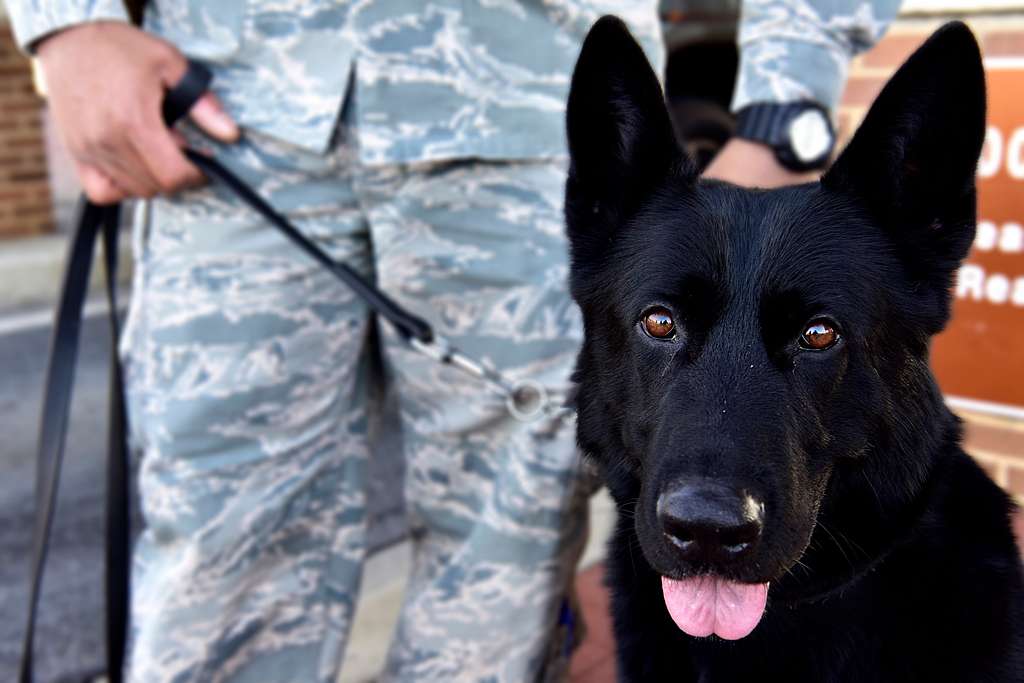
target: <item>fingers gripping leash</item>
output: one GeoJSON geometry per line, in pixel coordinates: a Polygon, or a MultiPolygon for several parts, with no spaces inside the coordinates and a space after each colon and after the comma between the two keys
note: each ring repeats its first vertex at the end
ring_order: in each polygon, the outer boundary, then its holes
{"type": "MultiPolygon", "coordinates": [[[[540,383],[532,380],[511,381],[493,367],[488,367],[457,350],[446,340],[437,336],[428,322],[406,310],[345,264],[334,260],[302,233],[244,182],[216,159],[187,148],[184,153],[207,177],[218,182],[274,226],[286,237],[349,287],[379,315],[389,321],[412,348],[441,364],[449,365],[484,382],[503,396],[506,408],[515,419],[525,422],[557,417],[571,411],[555,402],[540,383]]],[[[165,116],[170,123],[184,115],[208,87],[211,77],[210,72],[200,64],[190,61],[188,71],[176,87],[168,92],[164,106],[165,116]]]]}

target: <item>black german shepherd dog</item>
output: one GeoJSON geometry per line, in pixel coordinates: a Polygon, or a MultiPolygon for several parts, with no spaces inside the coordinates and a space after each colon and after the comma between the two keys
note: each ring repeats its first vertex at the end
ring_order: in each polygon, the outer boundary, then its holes
{"type": "Polygon", "coordinates": [[[585,338],[576,374],[579,443],[600,465],[620,513],[607,564],[621,681],[653,682],[976,682],[1024,680],[1024,579],[1009,520],[1013,504],[961,449],[959,422],[946,407],[928,365],[930,338],[948,322],[953,274],[972,243],[975,230],[975,168],[985,133],[984,77],[977,43],[963,23],[948,24],[928,40],[889,81],[851,142],[820,182],[774,190],[752,190],[698,178],[674,138],[658,80],[622,21],[607,16],[593,26],[577,63],[567,109],[571,163],[565,195],[573,295],[584,312],[585,338]]]}

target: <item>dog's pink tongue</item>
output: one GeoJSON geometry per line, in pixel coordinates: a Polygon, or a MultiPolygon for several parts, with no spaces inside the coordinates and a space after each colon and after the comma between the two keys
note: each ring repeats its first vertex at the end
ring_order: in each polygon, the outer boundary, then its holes
{"type": "Polygon", "coordinates": [[[743,638],[753,630],[760,620],[765,608],[768,588],[768,583],[756,584],[745,584],[707,575],[680,580],[662,577],[664,600],[670,615],[680,629],[691,636],[704,637],[714,633],[724,639],[731,640],[743,638]]]}

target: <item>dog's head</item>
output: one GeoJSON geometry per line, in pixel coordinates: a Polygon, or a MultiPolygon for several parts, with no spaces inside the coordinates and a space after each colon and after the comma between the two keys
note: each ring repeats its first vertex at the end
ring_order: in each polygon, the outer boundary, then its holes
{"type": "Polygon", "coordinates": [[[974,172],[984,135],[984,78],[977,44],[964,24],[949,24],[927,41],[888,82],[848,147],[819,183],[763,192],[699,179],[675,141],[660,86],[640,48],[619,20],[606,16],[591,29],[576,67],[567,111],[571,163],[566,192],[567,227],[571,243],[571,289],[584,314],[585,340],[577,371],[580,444],[601,463],[620,506],[631,509],[643,556],[664,579],[666,604],[679,626],[695,635],[744,636],[759,620],[768,586],[799,563],[843,468],[887,458],[888,478],[868,483],[881,502],[907,501],[919,491],[928,471],[926,424],[941,401],[927,365],[929,339],[948,321],[952,275],[973,241],[975,213],[974,172]]]}

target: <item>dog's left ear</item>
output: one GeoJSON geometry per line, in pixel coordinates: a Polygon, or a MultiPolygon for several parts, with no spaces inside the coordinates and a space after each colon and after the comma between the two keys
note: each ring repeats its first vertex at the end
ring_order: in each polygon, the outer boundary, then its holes
{"type": "Polygon", "coordinates": [[[573,76],[567,107],[567,130],[571,164],[566,193],[566,207],[569,236],[577,253],[584,244],[603,244],[655,186],[673,172],[692,173],[676,141],[659,82],[641,48],[620,19],[606,15],[595,23],[584,42],[573,76]]]}
{"type": "Polygon", "coordinates": [[[901,67],[882,90],[851,142],[822,180],[824,188],[854,194],[865,203],[893,239],[912,278],[944,292],[949,287],[952,275],[972,244],[975,227],[975,172],[985,133],[985,92],[984,75],[979,48],[971,32],[962,22],[950,22],[938,30],[901,67]]]}

